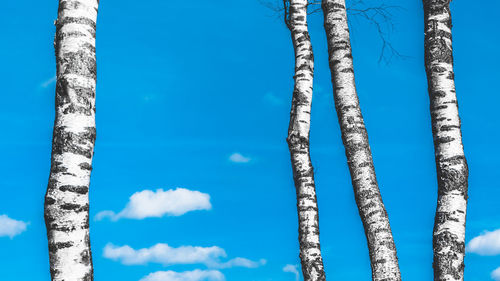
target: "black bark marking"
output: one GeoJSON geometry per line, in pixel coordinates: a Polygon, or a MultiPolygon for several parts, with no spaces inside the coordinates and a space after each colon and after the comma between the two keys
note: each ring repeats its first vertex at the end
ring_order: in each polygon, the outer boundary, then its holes
{"type": "Polygon", "coordinates": [[[66,53],[59,63],[65,65],[65,71],[61,74],[75,74],[96,80],[96,63],[94,55],[95,51],[94,47],[90,45],[86,45],[86,50],[82,50],[77,52],[66,53]]]}
{"type": "Polygon", "coordinates": [[[89,189],[88,186],[77,186],[69,185],[66,185],[59,187],[59,190],[65,192],[72,192],[84,195],[85,194],[87,194],[89,189]]]}
{"type": "Polygon", "coordinates": [[[75,133],[67,131],[65,127],[55,127],[53,137],[53,154],[62,154],[67,152],[91,158],[93,154],[93,145],[95,141],[95,136],[96,136],[94,128],[87,128],[86,132],[79,133],[75,133]],[[90,142],[92,145],[88,145],[90,142]]]}
{"type": "Polygon", "coordinates": [[[440,127],[440,130],[443,131],[451,131],[456,129],[460,130],[460,126],[456,125],[444,125],[440,127]]]}
{"type": "Polygon", "coordinates": [[[66,17],[62,19],[58,19],[56,22],[56,27],[59,29],[66,24],[77,23],[77,24],[88,25],[91,29],[95,30],[96,28],[96,22],[91,19],[83,17],[66,17]]]}
{"type": "Polygon", "coordinates": [[[55,252],[59,250],[60,249],[68,248],[73,246],[74,244],[73,242],[69,241],[67,242],[49,243],[49,251],[51,252],[55,252]]]}
{"type": "Polygon", "coordinates": [[[88,163],[84,163],[86,162],[79,164],[79,166],[82,170],[86,170],[91,171],[92,169],[92,165],[88,163]]]}
{"type": "Polygon", "coordinates": [[[54,198],[47,196],[45,199],[45,205],[52,205],[56,203],[56,200],[54,198]]]}

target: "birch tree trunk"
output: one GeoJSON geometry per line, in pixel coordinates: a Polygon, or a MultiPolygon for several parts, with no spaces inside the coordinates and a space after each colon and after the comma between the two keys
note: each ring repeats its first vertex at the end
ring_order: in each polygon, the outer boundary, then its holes
{"type": "Polygon", "coordinates": [[[364,123],[355,86],[353,63],[345,4],[345,0],[322,0],[322,7],[324,14],[324,25],[327,36],[330,68],[334,87],[334,95],[335,105],[338,116],[356,200],[359,212],[366,234],[372,269],[372,280],[377,281],[395,281],[401,279],[396,250],[388,218],[378,186],[366,129],[364,123]]]}
{"type": "Polygon", "coordinates": [[[289,10],[289,21],[288,26],[291,32],[292,39],[295,52],[295,82],[287,141],[290,152],[297,198],[297,207],[299,222],[299,233],[300,255],[304,281],[322,281],[326,280],[320,248],[318,211],[312,163],[310,158],[309,147],[310,118],[313,84],[314,58],[307,23],[307,0],[291,0],[289,10]]]}
{"type": "Polygon", "coordinates": [[[45,198],[45,219],[49,246],[50,268],[52,280],[63,281],[93,281],[93,272],[89,233],[89,189],[93,152],[96,134],[95,121],[96,60],[95,53],[95,41],[98,0],[60,0],[56,26],[55,49],[57,66],[56,105],[56,114],[54,126],[50,177],[45,198]]]}
{"type": "Polygon", "coordinates": [[[454,81],[451,23],[450,0],[424,0],[425,32],[425,63],[427,75],[430,106],[438,182],[438,197],[433,236],[434,266],[434,281],[446,281],[463,280],[465,247],[465,229],[468,183],[468,168],[464,153],[461,132],[461,127],[454,81]]]}

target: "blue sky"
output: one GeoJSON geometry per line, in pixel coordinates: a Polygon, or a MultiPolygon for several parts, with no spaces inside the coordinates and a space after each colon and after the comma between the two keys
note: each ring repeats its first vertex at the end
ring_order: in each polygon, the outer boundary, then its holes
{"type": "MultiPolygon", "coordinates": [[[[98,21],[97,44],[98,68],[97,108],[97,138],[91,187],[91,217],[106,209],[118,213],[124,209],[133,194],[146,190],[160,194],[178,188],[199,192],[184,205],[188,211],[181,215],[171,210],[156,210],[151,217],[144,218],[129,210],[123,216],[91,220],[91,237],[96,280],[137,281],[151,273],[162,271],[184,272],[202,270],[207,280],[221,280],[222,273],[227,281],[293,281],[295,274],[283,271],[285,265],[299,265],[295,197],[286,139],[293,82],[293,51],[288,30],[274,12],[254,0],[188,1],[123,1],[101,1],[98,21]],[[197,246],[211,249],[212,256],[189,264],[173,260],[164,252],[146,261],[125,261],[121,252],[105,253],[106,245],[111,251],[127,245],[134,251],[164,244],[172,252],[193,250],[182,246],[197,246]]],[[[379,183],[390,218],[404,281],[432,280],[432,231],[437,189],[426,81],[423,63],[423,13],[420,1],[385,1],[400,5],[401,9],[393,11],[394,30],[390,37],[392,44],[407,58],[391,60],[390,64],[378,63],[381,42],[373,26],[360,18],[351,20],[352,39],[358,92],[369,135],[379,183]]],[[[4,43],[0,45],[3,66],[0,70],[4,95],[0,115],[2,134],[0,141],[1,169],[0,224],[0,269],[4,280],[49,280],[47,244],[43,219],[43,199],[49,174],[52,128],[54,116],[55,61],[53,48],[54,22],[57,16],[57,1],[29,1],[21,5],[14,1],[4,2],[0,14],[4,43]]],[[[465,1],[452,1],[456,80],[465,148],[470,170],[467,242],[487,231],[500,230],[500,216],[497,160],[500,156],[498,107],[500,94],[494,83],[499,76],[497,17],[500,2],[479,0],[472,5],[465,1]]],[[[310,16],[310,29],[316,61],[316,71],[311,134],[311,152],[316,174],[322,249],[328,279],[370,281],[371,274],[365,238],[356,208],[333,102],[322,14],[310,16]]],[[[491,280],[490,273],[500,266],[500,233],[491,233],[477,239],[466,259],[466,280],[471,281],[491,280]]],[[[188,278],[170,274],[167,278],[188,278]]]]}

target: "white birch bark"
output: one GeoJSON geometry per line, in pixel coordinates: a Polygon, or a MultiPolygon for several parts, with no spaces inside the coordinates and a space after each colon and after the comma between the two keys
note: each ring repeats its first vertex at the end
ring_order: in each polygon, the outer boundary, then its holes
{"type": "Polygon", "coordinates": [[[438,197],[433,236],[434,266],[434,281],[454,281],[463,280],[465,247],[465,229],[468,183],[468,168],[463,148],[460,121],[454,79],[452,47],[450,0],[424,0],[425,32],[425,63],[427,75],[430,106],[438,182],[438,197]]]}
{"type": "Polygon", "coordinates": [[[387,213],[382,200],[377,181],[367,134],[362,115],[355,85],[353,62],[345,4],[345,0],[323,0],[322,5],[324,16],[324,25],[327,36],[330,68],[334,87],[334,98],[352,181],[356,201],[367,239],[372,271],[372,280],[377,281],[395,281],[401,279],[396,250],[387,213]]]}
{"type": "Polygon", "coordinates": [[[50,268],[52,280],[63,281],[93,281],[93,273],[89,234],[89,200],[88,196],[93,153],[96,133],[95,122],[96,59],[95,54],[95,41],[98,0],[60,0],[56,26],[55,49],[57,66],[56,105],[56,116],[54,126],[50,178],[45,199],[45,217],[49,246],[50,268]]]}
{"type": "Polygon", "coordinates": [[[310,158],[309,147],[310,118],[313,84],[314,61],[312,47],[308,31],[307,20],[307,0],[291,0],[289,10],[289,21],[288,26],[291,32],[292,39],[295,52],[295,82],[287,141],[290,152],[297,198],[297,207],[299,222],[299,233],[300,255],[303,275],[305,281],[322,281],[326,280],[320,248],[318,211],[312,163],[310,158]]]}

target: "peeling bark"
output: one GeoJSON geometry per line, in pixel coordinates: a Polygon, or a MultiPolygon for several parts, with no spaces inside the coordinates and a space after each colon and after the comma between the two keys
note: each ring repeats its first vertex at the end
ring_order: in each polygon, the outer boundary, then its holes
{"type": "Polygon", "coordinates": [[[48,238],[51,276],[53,281],[93,281],[93,272],[89,233],[89,200],[88,196],[93,153],[96,134],[95,121],[96,60],[95,53],[95,40],[98,0],[60,0],[56,24],[55,49],[57,68],[56,101],[55,99],[56,115],[54,125],[50,176],[45,199],[44,212],[48,238]]]}
{"type": "Polygon", "coordinates": [[[463,148],[460,121],[454,79],[452,44],[450,0],[424,0],[425,34],[425,64],[427,76],[431,115],[438,183],[438,199],[433,234],[434,266],[434,281],[454,281],[463,280],[464,270],[466,210],[467,203],[468,181],[468,168],[463,148]]]}
{"type": "Polygon", "coordinates": [[[377,281],[399,281],[401,278],[396,250],[386,210],[384,206],[377,182],[372,156],[355,86],[353,62],[345,4],[345,0],[322,0],[322,6],[324,17],[324,25],[327,36],[330,67],[334,89],[334,100],[340,126],[358,209],[366,234],[372,270],[372,280],[377,281]]]}
{"type": "Polygon", "coordinates": [[[303,275],[305,281],[326,281],[320,247],[318,211],[314,179],[313,168],[310,157],[309,148],[310,117],[312,97],[314,64],[313,52],[307,25],[307,0],[290,0],[287,25],[290,29],[295,53],[295,82],[287,141],[290,152],[297,198],[297,207],[299,222],[299,233],[300,255],[303,275]]]}

